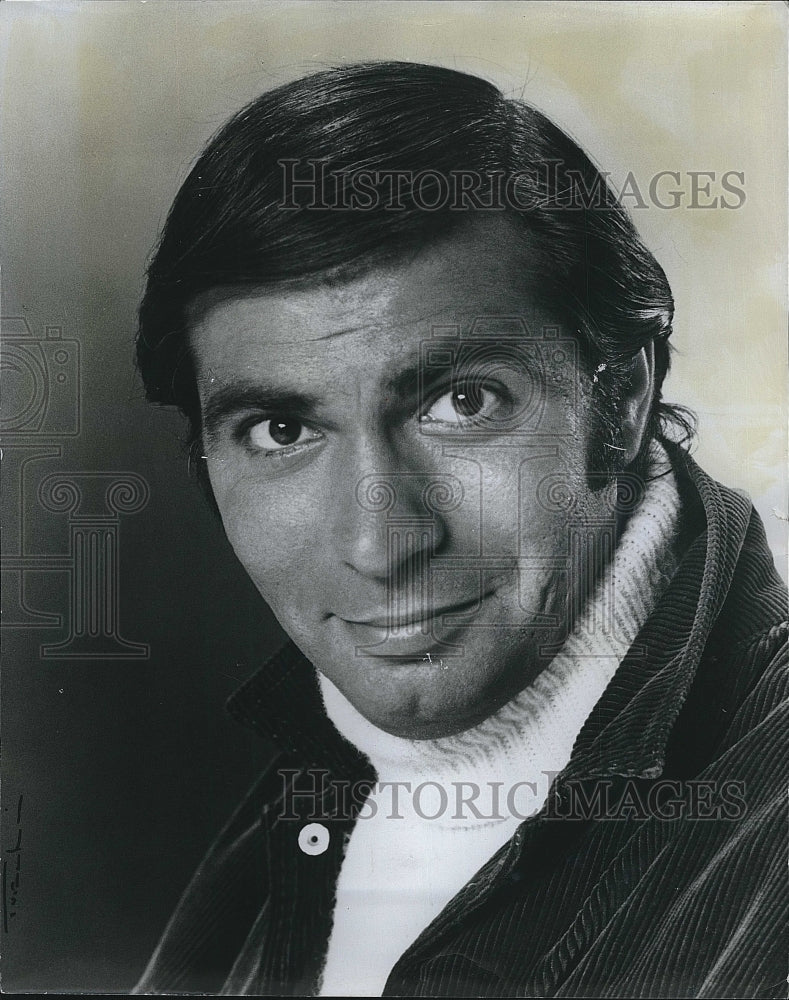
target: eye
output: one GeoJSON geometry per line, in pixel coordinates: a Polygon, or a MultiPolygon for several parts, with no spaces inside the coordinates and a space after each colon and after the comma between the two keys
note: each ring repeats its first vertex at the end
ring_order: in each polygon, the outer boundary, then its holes
{"type": "Polygon", "coordinates": [[[285,416],[277,415],[254,423],[247,431],[247,440],[251,448],[269,454],[281,452],[320,439],[321,435],[308,428],[297,419],[285,416]]]}
{"type": "Polygon", "coordinates": [[[436,400],[421,419],[428,423],[440,423],[458,426],[475,425],[501,415],[501,399],[497,393],[473,380],[466,382],[458,382],[451,391],[445,393],[436,400]]]}

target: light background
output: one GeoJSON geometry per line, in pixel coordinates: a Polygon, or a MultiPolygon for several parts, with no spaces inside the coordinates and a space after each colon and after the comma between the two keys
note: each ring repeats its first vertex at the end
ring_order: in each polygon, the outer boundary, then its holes
{"type": "MultiPolygon", "coordinates": [[[[667,273],[676,299],[675,360],[665,395],[700,414],[697,460],[713,477],[749,492],[761,513],[780,569],[785,576],[787,543],[786,150],[786,7],[779,3],[545,3],[319,2],[5,2],[0,9],[2,192],[2,313],[26,319],[35,333],[54,323],[82,343],[82,435],[65,447],[62,468],[136,471],[152,485],[148,508],[122,524],[122,628],[129,638],[151,643],[147,662],[42,662],[38,644],[58,637],[7,632],[5,677],[6,803],[25,792],[27,852],[17,922],[7,936],[4,989],[74,989],[123,992],[134,981],[189,873],[266,754],[219,717],[219,703],[274,644],[276,632],[186,477],[178,419],[145,406],[132,370],[132,342],[144,264],[171,201],[200,147],[229,115],[257,93],[312,70],[352,60],[392,58],[434,62],[478,73],[547,112],[620,184],[631,171],[644,194],[657,171],[679,171],[687,193],[687,171],[744,172],[745,203],[737,209],[633,208],[636,224],[667,273]]],[[[50,519],[33,528],[40,551],[57,551],[59,527],[50,519]]],[[[63,601],[62,579],[37,594],[41,606],[63,601]]]]}

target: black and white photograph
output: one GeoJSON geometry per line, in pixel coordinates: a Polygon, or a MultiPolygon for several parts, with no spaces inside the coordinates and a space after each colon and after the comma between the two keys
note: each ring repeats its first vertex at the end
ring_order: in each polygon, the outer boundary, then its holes
{"type": "Polygon", "coordinates": [[[789,713],[789,373],[787,346],[787,5],[783,3],[425,0],[8,0],[0,6],[0,454],[2,458],[2,767],[0,991],[11,994],[355,997],[782,998],[787,996],[789,713]]]}

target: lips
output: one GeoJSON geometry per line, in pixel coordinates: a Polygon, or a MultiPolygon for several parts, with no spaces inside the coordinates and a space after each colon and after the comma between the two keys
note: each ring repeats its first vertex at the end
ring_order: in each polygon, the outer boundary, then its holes
{"type": "MultiPolygon", "coordinates": [[[[335,614],[337,618],[352,626],[365,626],[377,629],[399,629],[429,624],[446,615],[463,614],[480,608],[482,601],[490,595],[486,593],[463,601],[432,608],[425,615],[422,608],[416,609],[410,614],[394,614],[390,612],[375,612],[356,615],[335,614]]],[[[400,604],[407,604],[407,598],[405,598],[400,604]]]]}

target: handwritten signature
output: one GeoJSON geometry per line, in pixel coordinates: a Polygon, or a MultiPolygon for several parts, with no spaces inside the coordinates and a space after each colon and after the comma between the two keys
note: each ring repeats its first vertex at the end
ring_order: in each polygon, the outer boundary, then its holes
{"type": "Polygon", "coordinates": [[[19,891],[21,867],[22,833],[22,809],[23,797],[20,793],[17,803],[16,812],[16,842],[13,847],[5,848],[3,852],[1,873],[2,889],[2,920],[4,933],[8,933],[10,920],[16,916],[19,891]]]}

